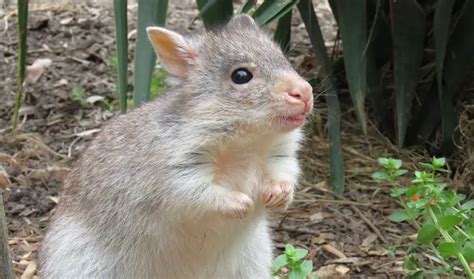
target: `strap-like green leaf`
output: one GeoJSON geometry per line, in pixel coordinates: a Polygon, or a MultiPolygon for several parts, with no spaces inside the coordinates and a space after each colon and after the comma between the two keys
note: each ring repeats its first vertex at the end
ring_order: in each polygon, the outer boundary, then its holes
{"type": "Polygon", "coordinates": [[[127,103],[128,75],[127,76],[128,64],[128,40],[127,35],[128,31],[127,6],[127,0],[114,0],[114,10],[115,24],[116,36],[117,58],[117,69],[118,73],[117,90],[119,97],[120,112],[126,113],[127,103]]]}
{"type": "Polygon", "coordinates": [[[15,105],[13,114],[12,123],[13,129],[15,129],[17,125],[18,115],[21,104],[22,97],[23,93],[23,85],[25,78],[26,61],[27,45],[27,40],[26,42],[27,34],[28,8],[29,1],[27,0],[18,0],[17,6],[18,18],[18,45],[19,49],[18,58],[18,71],[17,90],[15,98],[15,105]]]}
{"type": "Polygon", "coordinates": [[[292,10],[290,10],[290,11],[280,18],[278,21],[277,27],[274,34],[274,40],[279,44],[281,48],[284,52],[288,51],[289,47],[290,47],[291,31],[291,26],[292,10]]]}
{"type": "Polygon", "coordinates": [[[399,147],[404,145],[407,128],[409,123],[412,106],[418,80],[418,70],[421,64],[423,56],[426,22],[424,11],[419,5],[416,0],[400,0],[398,1],[390,1],[390,5],[393,45],[395,90],[396,100],[396,127],[397,143],[399,147]]]}
{"type": "Polygon", "coordinates": [[[219,25],[223,24],[230,20],[233,14],[233,5],[232,0],[197,0],[197,3],[199,11],[199,15],[202,19],[206,28],[208,28],[219,25]]]}
{"type": "Polygon", "coordinates": [[[164,25],[166,18],[168,4],[168,0],[155,0],[151,1],[145,0],[138,0],[138,7],[137,39],[135,52],[134,71],[134,94],[133,92],[134,103],[136,107],[149,99],[149,94],[152,76],[156,61],[156,55],[147,37],[146,30],[148,26],[164,25]]]}
{"type": "Polygon", "coordinates": [[[294,6],[298,3],[298,0],[265,0],[256,10],[253,16],[256,22],[260,25],[265,25],[274,20],[278,19],[292,10],[294,6]]]}
{"type": "Polygon", "coordinates": [[[451,15],[455,1],[449,0],[438,0],[435,11],[434,18],[434,24],[433,28],[435,47],[435,51],[438,97],[440,101],[443,145],[449,145],[450,149],[454,146],[452,137],[456,124],[456,114],[449,92],[444,92],[443,75],[444,62],[445,58],[449,35],[449,30],[451,15]]]}
{"type": "Polygon", "coordinates": [[[355,107],[355,111],[361,125],[363,133],[367,134],[367,123],[365,111],[365,98],[367,90],[367,59],[365,52],[367,41],[367,0],[348,1],[346,0],[335,0],[338,16],[338,22],[342,40],[344,61],[347,79],[353,103],[355,107]]]}
{"type": "Polygon", "coordinates": [[[342,194],[344,190],[344,169],[342,151],[340,132],[340,106],[334,83],[334,78],[332,74],[332,67],[326,49],[318,20],[315,13],[311,0],[301,0],[298,5],[298,9],[301,15],[310,39],[315,56],[320,65],[320,74],[323,78],[323,89],[326,93],[326,99],[328,110],[329,153],[330,177],[331,186],[336,193],[342,194]]]}

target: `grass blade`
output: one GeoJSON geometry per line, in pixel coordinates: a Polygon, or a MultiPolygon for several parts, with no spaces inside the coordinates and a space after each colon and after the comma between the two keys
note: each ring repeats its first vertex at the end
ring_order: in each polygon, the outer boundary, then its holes
{"type": "Polygon", "coordinates": [[[12,272],[12,268],[9,251],[7,231],[7,225],[6,220],[2,193],[0,191],[0,278],[11,279],[15,278],[12,272]]]}
{"type": "Polygon", "coordinates": [[[117,67],[118,75],[117,89],[119,97],[120,111],[125,114],[127,107],[127,100],[128,78],[127,72],[128,68],[128,41],[127,37],[128,29],[127,22],[128,24],[127,13],[127,0],[114,0],[114,10],[115,22],[116,36],[117,58],[117,67]]]}
{"type": "Polygon", "coordinates": [[[438,0],[435,10],[433,26],[433,30],[435,47],[435,55],[438,95],[440,103],[442,130],[442,142],[443,146],[450,146],[449,149],[454,147],[452,138],[456,125],[456,113],[454,110],[454,106],[450,100],[449,92],[444,92],[443,77],[443,73],[444,63],[449,35],[449,30],[451,15],[455,1],[449,0],[438,0]]]}
{"type": "Polygon", "coordinates": [[[199,11],[199,15],[202,19],[206,28],[208,28],[225,23],[230,20],[233,14],[233,5],[232,0],[197,0],[197,3],[199,11]]]}
{"type": "Polygon", "coordinates": [[[390,1],[390,6],[393,46],[396,105],[396,124],[397,146],[404,146],[407,129],[409,123],[412,106],[418,80],[418,70],[421,64],[423,56],[425,35],[426,23],[425,15],[423,10],[419,5],[416,0],[399,0],[398,2],[390,1]]]}
{"type": "MultiPolygon", "coordinates": [[[[474,15],[474,1],[465,1],[459,13],[459,17],[453,29],[449,39],[446,51],[447,54],[444,61],[443,72],[443,93],[447,101],[445,105],[452,105],[463,92],[462,86],[467,74],[474,66],[474,54],[471,49],[474,49],[474,15]]],[[[427,97],[420,110],[422,113],[413,126],[411,130],[416,136],[411,139],[411,143],[423,143],[429,140],[435,133],[436,128],[438,127],[441,120],[441,109],[440,98],[433,98],[427,97]]],[[[437,88],[437,82],[435,82],[429,96],[435,96],[439,91],[437,88]]],[[[454,116],[454,120],[451,125],[455,128],[457,121],[456,115],[454,116]]],[[[444,146],[443,153],[448,153],[449,149],[444,146]]]]}
{"type": "Polygon", "coordinates": [[[335,0],[338,16],[338,22],[342,40],[344,61],[349,88],[354,105],[356,114],[359,120],[363,133],[367,135],[367,123],[365,111],[365,98],[367,90],[367,58],[364,52],[367,44],[367,4],[366,0],[349,1],[345,0],[335,0]]]}
{"type": "Polygon", "coordinates": [[[474,65],[474,54],[472,51],[474,48],[474,1],[466,1],[462,8],[461,15],[455,26],[447,47],[448,54],[444,62],[443,75],[444,86],[442,99],[440,99],[443,130],[443,138],[447,141],[443,142],[442,150],[446,153],[454,148],[453,138],[453,134],[458,122],[457,116],[454,109],[454,104],[457,98],[461,95],[463,82],[467,75],[474,65]]]}
{"type": "Polygon", "coordinates": [[[367,51],[367,97],[370,101],[377,121],[382,131],[387,135],[393,131],[390,119],[390,100],[384,93],[383,80],[386,70],[386,66],[390,58],[392,44],[390,34],[390,28],[386,14],[388,9],[388,2],[381,0],[372,0],[368,2],[368,14],[372,17],[369,22],[372,22],[366,47],[367,51]]]}
{"type": "Polygon", "coordinates": [[[256,22],[260,25],[265,25],[271,22],[271,21],[279,19],[293,9],[293,7],[300,1],[296,0],[265,0],[256,10],[253,16],[256,22]]]}
{"type": "Polygon", "coordinates": [[[274,34],[274,40],[280,45],[281,49],[285,52],[289,50],[291,37],[291,28],[292,10],[290,10],[290,11],[280,18],[278,21],[277,27],[274,34]]]}
{"type": "Polygon", "coordinates": [[[314,8],[311,0],[301,0],[298,4],[298,8],[308,33],[314,53],[321,66],[320,73],[323,78],[323,89],[326,93],[326,100],[328,108],[328,123],[329,145],[330,183],[333,189],[336,193],[341,194],[344,192],[344,169],[340,131],[340,104],[335,89],[332,73],[332,67],[326,49],[318,20],[314,11],[314,8]]]}
{"type": "Polygon", "coordinates": [[[137,39],[135,52],[134,71],[134,91],[133,95],[134,101],[134,105],[137,107],[149,99],[150,86],[154,68],[156,63],[156,55],[147,37],[146,31],[146,27],[154,25],[164,25],[166,18],[168,4],[168,0],[156,0],[152,1],[140,0],[138,2],[137,39]]]}
{"type": "Polygon", "coordinates": [[[257,2],[256,0],[248,0],[245,4],[241,6],[241,7],[237,13],[238,14],[244,13],[248,13],[256,6],[257,2]]]}
{"type": "Polygon", "coordinates": [[[18,22],[18,42],[19,46],[18,61],[18,73],[17,90],[15,98],[15,105],[13,114],[12,123],[13,129],[15,129],[17,125],[19,111],[23,94],[23,85],[25,78],[26,63],[27,43],[26,41],[27,37],[27,30],[28,10],[29,0],[17,0],[18,22]]]}

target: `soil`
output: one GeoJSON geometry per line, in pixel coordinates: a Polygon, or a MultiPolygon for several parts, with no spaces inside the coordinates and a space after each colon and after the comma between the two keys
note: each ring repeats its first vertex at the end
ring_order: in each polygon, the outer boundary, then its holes
{"type": "MultiPolygon", "coordinates": [[[[0,12],[0,34],[0,86],[3,90],[0,98],[0,189],[5,197],[9,239],[16,276],[23,278],[35,277],[37,252],[51,215],[54,211],[62,181],[74,162],[105,123],[118,114],[115,89],[116,69],[113,61],[115,50],[113,11],[111,7],[92,3],[78,5],[50,4],[32,6],[29,16],[27,65],[41,58],[50,58],[52,63],[37,81],[30,81],[25,86],[25,94],[20,114],[19,126],[14,132],[10,127],[15,98],[17,62],[17,18],[13,7],[0,12]]],[[[324,98],[318,97],[312,126],[308,125],[308,135],[301,158],[305,173],[293,205],[286,213],[275,213],[272,218],[277,254],[289,243],[309,249],[308,258],[312,260],[317,274],[331,278],[343,276],[381,278],[405,276],[402,266],[405,250],[400,245],[406,243],[415,232],[409,225],[391,223],[386,217],[400,206],[390,196],[390,186],[375,183],[370,177],[377,168],[377,158],[385,156],[398,157],[410,163],[426,155],[422,151],[397,149],[371,125],[367,136],[362,135],[353,112],[345,108],[342,121],[346,182],[344,198],[334,194],[329,188],[328,146],[324,98]],[[389,247],[396,247],[394,254],[389,256],[389,247]]],[[[301,21],[296,16],[293,28],[293,46],[289,54],[290,60],[299,71],[305,73],[315,70],[316,66],[301,21]]],[[[193,19],[198,15],[192,2],[185,5],[170,4],[168,25],[177,31],[190,33],[202,29],[202,22],[193,19]]],[[[329,46],[334,40],[335,30],[326,6],[320,6],[318,10],[329,46]]],[[[130,30],[135,30],[136,4],[129,4],[130,30]]],[[[130,61],[133,61],[134,32],[130,32],[130,61]]],[[[466,176],[460,175],[449,185],[459,185],[466,176]]],[[[407,168],[414,169],[413,164],[406,164],[407,168]]]]}

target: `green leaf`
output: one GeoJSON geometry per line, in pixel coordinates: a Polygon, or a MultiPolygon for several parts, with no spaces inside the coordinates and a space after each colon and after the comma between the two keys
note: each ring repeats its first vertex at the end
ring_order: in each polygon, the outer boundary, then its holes
{"type": "Polygon", "coordinates": [[[391,192],[391,196],[394,197],[398,197],[402,195],[407,192],[408,189],[406,188],[393,188],[391,192]]]}
{"type": "Polygon", "coordinates": [[[197,0],[197,3],[199,11],[199,15],[202,19],[206,28],[211,28],[225,23],[230,20],[233,14],[233,5],[232,0],[197,0]]]}
{"type": "Polygon", "coordinates": [[[294,253],[296,249],[295,248],[292,244],[287,244],[285,247],[285,253],[294,253]]]}
{"type": "Polygon", "coordinates": [[[272,267],[272,273],[274,274],[278,272],[279,272],[280,269],[288,264],[288,262],[287,258],[285,254],[278,256],[274,261],[272,267]]]}
{"type": "Polygon", "coordinates": [[[313,262],[310,260],[306,260],[302,262],[301,267],[301,272],[304,277],[302,278],[305,278],[310,274],[313,269],[313,262]]]}
{"type": "Polygon", "coordinates": [[[17,89],[15,97],[15,105],[13,114],[12,119],[12,125],[13,129],[16,129],[19,112],[20,107],[23,93],[23,85],[25,78],[26,63],[27,45],[27,30],[28,12],[29,0],[18,0],[17,6],[18,20],[18,68],[17,85],[17,89]]]}
{"type": "Polygon", "coordinates": [[[365,50],[367,42],[367,0],[350,1],[344,0],[335,0],[338,16],[338,23],[342,41],[344,61],[347,79],[353,103],[355,107],[355,111],[364,134],[367,134],[367,122],[365,110],[365,99],[367,91],[367,58],[365,54],[365,50]]]}
{"type": "Polygon", "coordinates": [[[439,158],[433,157],[432,161],[432,165],[437,168],[441,168],[445,166],[446,162],[446,158],[443,157],[439,158]]]}
{"type": "Polygon", "coordinates": [[[127,36],[128,34],[128,30],[127,23],[128,25],[127,12],[127,0],[114,0],[114,8],[115,26],[116,36],[117,58],[117,66],[118,75],[117,90],[119,97],[119,101],[120,111],[125,114],[127,107],[128,76],[128,40],[127,36]]]}
{"type": "Polygon", "coordinates": [[[445,215],[447,216],[442,216],[438,218],[438,223],[442,229],[447,230],[451,228],[460,223],[463,219],[464,218],[454,215],[445,215]]]}
{"type": "Polygon", "coordinates": [[[292,10],[290,10],[290,11],[280,18],[278,21],[277,27],[274,34],[274,40],[279,44],[281,49],[285,52],[289,50],[290,45],[291,33],[291,26],[292,10]]]}
{"type": "Polygon", "coordinates": [[[257,2],[257,0],[249,0],[243,5],[242,5],[240,9],[237,13],[239,14],[248,13],[256,6],[257,2]]]}
{"type": "Polygon", "coordinates": [[[409,171],[405,169],[399,169],[397,170],[396,170],[394,174],[396,177],[401,176],[407,173],[409,171]]]}
{"type": "Polygon", "coordinates": [[[464,257],[468,263],[473,263],[474,261],[474,242],[467,242],[461,252],[464,257]]]}
{"type": "MultiPolygon", "coordinates": [[[[456,22],[450,36],[447,47],[443,70],[443,104],[440,104],[440,98],[432,98],[433,94],[439,94],[437,87],[437,83],[434,84],[433,89],[428,95],[420,110],[423,112],[417,120],[413,129],[416,133],[417,142],[425,142],[436,133],[433,133],[439,124],[441,114],[444,113],[445,121],[443,134],[449,137],[449,130],[457,126],[457,116],[450,113],[453,105],[461,95],[470,92],[463,89],[464,81],[474,65],[474,35],[474,1],[465,1],[459,13],[459,17],[456,22]],[[440,106],[449,106],[441,111],[440,106]]],[[[447,153],[451,152],[452,145],[443,145],[442,152],[447,153]]],[[[454,138],[458,135],[455,128],[453,133],[450,137],[454,138]]]]}
{"type": "Polygon", "coordinates": [[[298,261],[305,257],[308,253],[308,250],[299,248],[295,250],[295,253],[293,258],[291,259],[294,261],[298,261]]]}
{"type": "Polygon", "coordinates": [[[442,242],[437,246],[437,250],[441,253],[440,254],[443,258],[447,258],[452,256],[456,256],[456,255],[459,251],[457,246],[455,243],[451,242],[442,242]]]}
{"type": "Polygon", "coordinates": [[[434,224],[430,223],[425,223],[419,232],[418,231],[417,241],[424,244],[428,244],[428,243],[432,242],[439,233],[438,229],[437,228],[434,224]]]}
{"type": "Polygon", "coordinates": [[[410,255],[405,256],[404,260],[403,267],[410,271],[416,270],[418,269],[419,261],[415,256],[414,254],[410,254],[410,255]]]}
{"type": "Polygon", "coordinates": [[[416,186],[417,185],[413,185],[407,189],[406,194],[407,192],[407,197],[411,198],[414,194],[416,194],[420,191],[420,187],[416,186]]]}
{"type": "MultiPolygon", "coordinates": [[[[443,77],[443,69],[448,39],[451,14],[455,1],[449,0],[438,0],[435,10],[433,29],[435,48],[436,71],[437,77],[438,98],[439,98],[441,106],[442,134],[443,144],[453,144],[452,137],[455,128],[454,124],[456,123],[455,119],[456,115],[453,104],[450,101],[449,94],[444,94],[443,77]]],[[[436,166],[433,158],[433,165],[436,166]]]]}
{"type": "Polygon", "coordinates": [[[368,8],[368,23],[372,22],[369,34],[366,48],[367,64],[367,96],[371,103],[374,114],[381,131],[387,132],[392,129],[391,116],[391,112],[389,109],[391,100],[387,97],[383,79],[386,74],[386,66],[391,58],[391,49],[392,43],[390,33],[390,28],[386,14],[386,11],[388,7],[389,1],[377,0],[371,0],[367,2],[368,8]]]}
{"type": "Polygon", "coordinates": [[[157,0],[153,1],[143,0],[138,0],[137,38],[135,53],[134,70],[134,89],[133,96],[135,107],[139,106],[145,101],[149,100],[151,81],[156,62],[156,55],[148,39],[146,32],[146,27],[157,25],[164,25],[166,18],[168,4],[168,0],[157,0]]]}
{"type": "Polygon", "coordinates": [[[276,20],[292,10],[294,6],[298,3],[298,0],[265,0],[256,10],[253,16],[256,22],[260,25],[265,25],[274,20],[276,20]]]}
{"type": "Polygon", "coordinates": [[[404,145],[406,133],[410,118],[413,101],[418,80],[418,70],[422,62],[424,47],[426,21],[424,12],[416,0],[405,0],[401,1],[390,1],[392,31],[394,59],[394,74],[396,102],[396,125],[397,143],[399,147],[404,145]]]}
{"type": "Polygon", "coordinates": [[[392,221],[393,222],[400,222],[405,221],[410,219],[409,215],[407,214],[405,210],[400,210],[388,216],[388,219],[392,221]]]}
{"type": "Polygon", "coordinates": [[[297,269],[293,269],[288,272],[288,279],[305,279],[305,277],[303,277],[301,270],[297,269]]]}
{"type": "Polygon", "coordinates": [[[381,166],[386,167],[389,165],[389,159],[387,158],[378,158],[378,162],[381,166]]]}
{"type": "Polygon", "coordinates": [[[372,175],[372,177],[373,179],[378,180],[390,180],[390,176],[388,175],[386,171],[378,171],[376,172],[372,175]]]}
{"type": "Polygon", "coordinates": [[[396,169],[398,170],[402,165],[402,160],[396,159],[391,159],[390,158],[389,163],[391,167],[391,168],[396,169]]]}
{"type": "Polygon", "coordinates": [[[332,73],[332,67],[326,49],[318,20],[314,11],[314,8],[311,0],[301,0],[298,5],[298,9],[301,15],[310,39],[314,53],[319,64],[320,74],[323,78],[323,84],[322,89],[326,94],[326,101],[328,109],[328,115],[329,153],[330,180],[332,189],[339,194],[344,193],[344,164],[341,144],[340,125],[340,106],[338,97],[335,90],[334,82],[335,78],[332,73]]]}
{"type": "Polygon", "coordinates": [[[461,209],[466,210],[470,210],[474,209],[474,200],[470,200],[468,201],[463,204],[462,203],[461,209]]]}

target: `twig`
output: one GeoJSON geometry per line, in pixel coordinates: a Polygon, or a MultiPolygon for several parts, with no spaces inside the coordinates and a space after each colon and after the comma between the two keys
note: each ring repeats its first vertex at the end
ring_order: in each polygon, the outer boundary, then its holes
{"type": "Polygon", "coordinates": [[[389,243],[381,233],[379,229],[368,219],[367,218],[358,208],[352,205],[351,208],[358,213],[361,218],[374,232],[380,239],[380,240],[386,244],[388,244],[389,243]]]}
{"type": "MultiPolygon", "coordinates": [[[[371,228],[381,241],[387,244],[389,243],[386,239],[381,233],[379,229],[369,220],[367,218],[358,208],[353,205],[351,205],[351,207],[354,211],[358,213],[362,220],[371,228]]],[[[339,199],[342,200],[348,201],[346,198],[330,190],[317,187],[305,181],[301,183],[306,186],[312,187],[322,192],[330,194],[339,199]]]]}
{"type": "Polygon", "coordinates": [[[3,196],[0,191],[0,278],[13,279],[12,267],[10,259],[9,248],[7,240],[7,227],[5,214],[3,200],[3,196]]]}
{"type": "Polygon", "coordinates": [[[320,231],[312,230],[303,228],[299,228],[295,227],[282,225],[282,226],[273,229],[280,231],[285,231],[294,233],[298,233],[314,235],[316,236],[320,234],[322,232],[320,231]]]}

